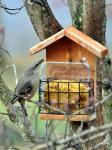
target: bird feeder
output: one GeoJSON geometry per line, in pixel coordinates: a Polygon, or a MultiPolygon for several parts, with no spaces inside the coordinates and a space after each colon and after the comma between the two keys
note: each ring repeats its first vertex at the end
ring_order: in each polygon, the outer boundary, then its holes
{"type": "Polygon", "coordinates": [[[39,89],[39,100],[45,102],[49,107],[39,109],[40,113],[40,118],[44,120],[65,120],[67,116],[62,113],[69,115],[70,121],[89,121],[95,119],[96,115],[95,111],[94,104],[96,100],[96,81],[97,83],[96,74],[96,58],[98,57],[103,58],[108,52],[107,48],[75,28],[71,26],[65,29],[46,39],[30,49],[30,54],[32,55],[38,53],[44,49],[46,49],[46,61],[41,67],[41,75],[39,89]],[[90,107],[94,108],[90,110],[86,108],[90,107]],[[76,113],[76,116],[71,114],[76,113]]]}

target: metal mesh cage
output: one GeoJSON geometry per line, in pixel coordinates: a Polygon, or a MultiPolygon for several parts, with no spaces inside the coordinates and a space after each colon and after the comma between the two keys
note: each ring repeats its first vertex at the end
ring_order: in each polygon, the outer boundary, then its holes
{"type": "MultiPolygon", "coordinates": [[[[81,115],[80,110],[88,107],[94,104],[94,81],[90,79],[90,68],[86,68],[84,64],[80,63],[66,62],[46,62],[41,68],[41,76],[39,88],[39,100],[42,101],[43,101],[49,105],[50,106],[49,110],[48,108],[42,109],[41,106],[39,110],[41,113],[45,113],[60,114],[60,112],[56,111],[56,109],[61,110],[70,114],[78,110],[81,115]]],[[[90,112],[84,112],[87,113],[92,113],[90,112]]]]}

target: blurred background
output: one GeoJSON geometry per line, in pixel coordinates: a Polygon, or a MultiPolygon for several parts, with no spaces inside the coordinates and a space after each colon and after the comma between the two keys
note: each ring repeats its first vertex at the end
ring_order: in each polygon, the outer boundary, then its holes
{"type": "MultiPolygon", "coordinates": [[[[17,69],[17,77],[19,78],[27,66],[29,66],[32,62],[36,62],[40,59],[45,57],[45,51],[41,52],[37,55],[31,56],[29,54],[29,49],[33,46],[40,42],[39,38],[36,33],[33,27],[25,9],[24,7],[18,14],[14,15],[9,14],[1,8],[0,11],[0,30],[1,28],[0,35],[0,46],[5,49],[9,51],[13,58],[13,62],[11,59],[2,49],[0,54],[2,59],[0,61],[0,71],[4,69],[7,65],[15,64],[17,69]]],[[[56,7],[56,3],[60,0],[55,1],[51,4],[51,0],[48,0],[49,5],[53,11],[53,13],[58,21],[62,27],[66,27],[72,24],[70,13],[69,8],[68,10],[67,0],[61,0],[60,7],[57,5],[56,7]],[[59,9],[62,8],[64,9],[59,9]]],[[[112,59],[112,0],[106,0],[106,14],[107,18],[106,27],[106,46],[108,47],[110,56],[112,59]]],[[[14,78],[13,68],[9,68],[3,75],[4,80],[7,84],[10,89],[13,90],[16,85],[14,78]]],[[[22,6],[23,4],[22,0],[3,0],[7,7],[12,8],[17,8],[22,6]]],[[[11,139],[14,139],[16,135],[16,140],[21,139],[19,134],[11,135],[12,130],[10,129],[8,130],[9,134],[8,135],[12,136],[11,139]]],[[[43,126],[39,126],[39,131],[43,136],[43,129],[45,124],[43,122],[43,126]]],[[[33,125],[37,128],[36,122],[33,119],[35,118],[32,118],[33,125]]],[[[32,110],[30,108],[28,113],[32,114],[32,110]]],[[[1,110],[5,110],[3,108],[0,103],[1,110]]],[[[41,124],[42,122],[38,123],[41,124]]]]}
{"type": "MultiPolygon", "coordinates": [[[[1,46],[3,48],[9,51],[13,57],[14,59],[14,61],[17,67],[17,72],[18,78],[26,67],[33,62],[34,62],[43,57],[45,57],[45,52],[42,52],[38,54],[40,55],[29,56],[29,49],[40,41],[33,27],[25,9],[24,7],[19,13],[15,15],[11,15],[7,13],[2,9],[0,9],[0,28],[4,28],[4,36],[3,38],[1,33],[0,36],[0,40],[2,41],[1,46]]],[[[58,0],[56,1],[48,0],[48,2],[56,18],[61,25],[62,27],[66,27],[72,24],[70,13],[69,8],[68,10],[67,0],[60,0],[60,7],[57,7],[59,6],[55,4],[58,3],[58,0]]],[[[112,30],[112,0],[106,0],[106,13],[107,17],[106,30],[106,45],[109,49],[109,54],[112,58],[112,34],[111,36],[112,30]]],[[[5,0],[3,1],[6,6],[10,8],[17,8],[22,6],[23,4],[22,0],[14,0],[8,1],[10,0],[5,0]]],[[[13,80],[13,75],[9,77],[12,78],[8,81],[10,86],[10,84],[13,80]]],[[[6,61],[7,59],[9,65],[11,62],[7,55],[6,61]]],[[[9,73],[13,72],[12,71],[12,69],[8,69],[9,73]]],[[[13,89],[15,85],[12,85],[9,87],[13,89]]],[[[3,68],[3,63],[1,60],[1,62],[3,68]]],[[[5,78],[5,73],[4,76],[5,78]]]]}

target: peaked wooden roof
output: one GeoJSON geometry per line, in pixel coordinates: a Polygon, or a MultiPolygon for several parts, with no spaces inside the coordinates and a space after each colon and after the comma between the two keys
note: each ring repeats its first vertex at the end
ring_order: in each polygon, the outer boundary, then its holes
{"type": "Polygon", "coordinates": [[[72,27],[69,27],[65,29],[64,29],[50,37],[41,42],[30,49],[30,54],[32,55],[42,50],[51,44],[60,39],[64,37],[65,36],[67,37],[78,44],[85,48],[89,51],[95,55],[99,57],[103,57],[104,56],[108,53],[108,49],[104,46],[91,38],[85,34],[75,28],[71,26],[72,27]]]}

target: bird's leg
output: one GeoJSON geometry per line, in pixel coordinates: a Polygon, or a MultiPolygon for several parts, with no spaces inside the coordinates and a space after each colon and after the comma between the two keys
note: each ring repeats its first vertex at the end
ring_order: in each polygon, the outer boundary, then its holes
{"type": "Polygon", "coordinates": [[[22,108],[23,112],[25,116],[28,116],[25,105],[25,100],[24,102],[20,102],[20,104],[22,108]]]}

